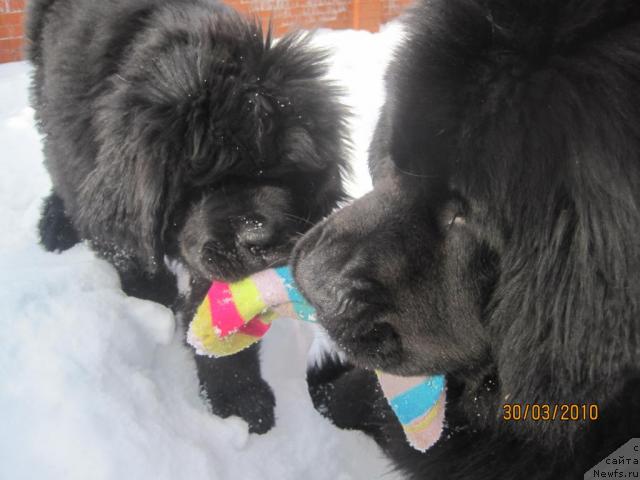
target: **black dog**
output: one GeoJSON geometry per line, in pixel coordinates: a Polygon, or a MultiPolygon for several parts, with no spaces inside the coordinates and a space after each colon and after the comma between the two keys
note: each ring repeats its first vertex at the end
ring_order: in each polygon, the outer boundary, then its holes
{"type": "MultiPolygon", "coordinates": [[[[212,279],[235,280],[272,265],[285,263],[296,238],[333,208],[343,196],[341,177],[344,169],[343,111],[335,88],[322,79],[325,69],[322,56],[300,35],[289,35],[274,45],[257,24],[242,18],[230,8],[211,0],[33,0],[29,6],[27,32],[29,41],[28,56],[35,66],[32,96],[44,142],[46,164],[55,189],[46,202],[40,226],[42,241],[47,250],[62,250],[83,239],[118,269],[125,293],[169,305],[188,320],[212,279]],[[166,259],[179,259],[190,273],[192,288],[188,298],[177,301],[176,279],[164,263],[166,259]]],[[[266,432],[273,424],[274,395],[260,375],[256,348],[226,360],[196,359],[200,380],[217,415],[239,415],[248,421],[252,432],[266,432]]]]}
{"type": "Polygon", "coordinates": [[[315,404],[340,426],[370,432],[410,478],[459,479],[582,479],[584,472],[640,432],[640,95],[640,4],[635,0],[422,0],[406,18],[407,35],[387,72],[387,99],[371,146],[370,163],[375,190],[313,228],[294,250],[294,273],[305,295],[318,307],[321,321],[355,367],[331,363],[308,373],[315,404]],[[447,427],[439,443],[424,454],[412,451],[375,385],[373,376],[357,367],[414,375],[446,373],[448,381],[447,427]],[[599,420],[556,421],[507,421],[507,404],[554,405],[598,405],[599,420]]]}

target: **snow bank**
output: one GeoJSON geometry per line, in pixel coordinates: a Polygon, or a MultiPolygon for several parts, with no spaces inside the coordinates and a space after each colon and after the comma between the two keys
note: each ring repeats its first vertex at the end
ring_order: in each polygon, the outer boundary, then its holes
{"type": "MultiPolygon", "coordinates": [[[[285,321],[275,324],[263,344],[263,374],[276,393],[277,426],[265,436],[248,435],[246,423],[237,418],[223,420],[211,415],[199,395],[194,360],[176,332],[172,313],[160,305],[124,296],[114,269],[81,244],[60,255],[46,253],[38,246],[35,228],[42,199],[51,185],[43,167],[39,141],[27,99],[29,67],[24,63],[0,65],[0,212],[4,227],[0,237],[0,429],[0,478],[81,480],[122,479],[279,479],[397,479],[373,442],[360,433],[337,430],[312,408],[304,380],[306,357],[313,333],[302,324],[285,321]]],[[[390,47],[400,34],[395,26],[378,33],[321,31],[316,42],[336,49],[330,75],[348,87],[347,102],[355,108],[353,124],[355,177],[349,186],[356,197],[370,189],[366,167],[366,149],[382,98],[381,75],[390,47]]]]}

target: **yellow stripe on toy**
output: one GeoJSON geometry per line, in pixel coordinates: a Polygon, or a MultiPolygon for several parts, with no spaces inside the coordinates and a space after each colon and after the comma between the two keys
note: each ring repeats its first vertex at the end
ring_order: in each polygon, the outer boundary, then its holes
{"type": "Polygon", "coordinates": [[[231,293],[234,304],[239,314],[245,322],[249,321],[261,312],[267,309],[268,305],[262,300],[261,293],[258,289],[254,280],[250,277],[238,282],[229,284],[229,289],[231,293]]]}

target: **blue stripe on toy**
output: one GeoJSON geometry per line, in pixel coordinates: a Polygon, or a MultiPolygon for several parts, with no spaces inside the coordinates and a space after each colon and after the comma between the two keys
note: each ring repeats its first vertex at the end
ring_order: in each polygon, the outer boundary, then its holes
{"type": "Polygon", "coordinates": [[[435,406],[444,388],[445,379],[443,375],[428,377],[424,382],[393,398],[389,402],[393,410],[401,423],[405,425],[422,416],[435,406]]]}
{"type": "Polygon", "coordinates": [[[290,267],[286,266],[275,268],[277,274],[282,278],[290,300],[298,317],[303,320],[306,321],[314,322],[316,317],[315,310],[304,298],[295,286],[295,282],[292,275],[290,267]]]}

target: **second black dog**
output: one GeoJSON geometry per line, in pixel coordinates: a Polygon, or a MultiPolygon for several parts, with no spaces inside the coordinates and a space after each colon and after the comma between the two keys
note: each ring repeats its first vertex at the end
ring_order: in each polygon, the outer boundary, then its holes
{"type": "MultiPolygon", "coordinates": [[[[45,162],[53,182],[53,193],[46,201],[40,228],[42,242],[47,250],[64,250],[80,240],[87,240],[95,251],[116,266],[126,293],[174,307],[185,318],[189,318],[212,279],[233,280],[287,260],[294,239],[329,212],[343,196],[341,179],[344,167],[343,111],[334,88],[322,79],[325,69],[321,56],[301,35],[286,36],[275,45],[256,23],[244,19],[231,9],[213,0],[33,0],[28,7],[28,57],[34,65],[32,101],[44,139],[45,162]],[[191,279],[191,293],[178,302],[176,279],[166,266],[166,259],[176,259],[185,265],[191,279]]],[[[274,396],[260,375],[257,348],[227,360],[196,359],[200,381],[217,415],[238,415],[248,421],[252,432],[265,432],[274,424],[274,396]]]]}

